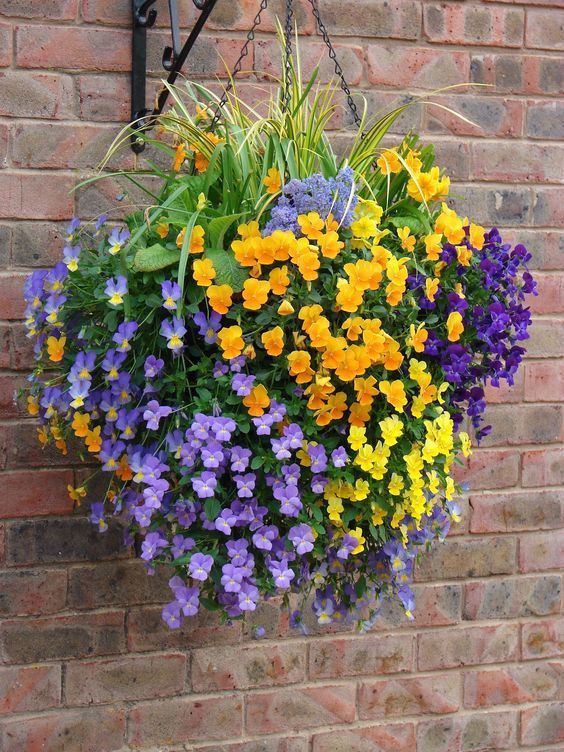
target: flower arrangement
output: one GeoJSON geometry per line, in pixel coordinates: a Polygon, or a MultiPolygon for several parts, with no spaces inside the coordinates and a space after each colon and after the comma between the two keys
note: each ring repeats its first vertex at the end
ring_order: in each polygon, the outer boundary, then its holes
{"type": "MultiPolygon", "coordinates": [[[[37,358],[28,393],[29,413],[39,418],[39,439],[66,452],[68,437],[75,437],[109,480],[108,494],[91,505],[90,518],[103,533],[111,516],[123,519],[126,544],[137,538],[148,570],[163,562],[174,570],[163,618],[172,629],[202,608],[219,609],[229,620],[254,611],[260,598],[293,592],[310,595],[319,624],[352,619],[366,628],[372,625],[384,597],[397,597],[410,617],[415,607],[411,582],[415,557],[436,539],[443,539],[458,514],[453,466],[471,453],[470,425],[478,440],[489,432],[483,424],[485,384],[511,383],[523,356],[530,316],[523,299],[536,288],[526,266],[530,256],[523,245],[506,245],[495,228],[488,231],[448,207],[449,179],[434,163],[433,150],[410,135],[396,148],[379,148],[380,141],[403,107],[363,129],[344,158],[338,160],[323,129],[337,107],[333,90],[304,85],[294,70],[287,110],[283,91],[263,118],[231,93],[219,124],[211,122],[217,99],[203,87],[188,86],[189,104],[175,91],[175,107],[159,123],[164,137],[154,143],[169,155],[172,169],[151,168],[164,181],[159,195],[149,194],[149,207],[130,214],[124,227],[109,226],[105,216],[90,224],[71,220],[62,261],[52,269],[34,272],[26,283],[27,327],[37,358]]],[[[86,493],[86,484],[68,491],[77,504],[86,493]]]]}

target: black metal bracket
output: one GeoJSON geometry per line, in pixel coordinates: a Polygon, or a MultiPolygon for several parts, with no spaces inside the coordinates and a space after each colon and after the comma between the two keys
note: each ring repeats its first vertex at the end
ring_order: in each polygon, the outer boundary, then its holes
{"type": "MultiPolygon", "coordinates": [[[[167,86],[163,87],[157,97],[155,105],[152,109],[146,107],[147,29],[154,25],[157,17],[157,11],[152,7],[157,0],[132,0],[133,30],[131,84],[131,125],[133,132],[131,138],[131,147],[135,153],[140,153],[146,148],[142,133],[153,127],[158,116],[163,110],[170,92],[167,86]]],[[[176,0],[168,0],[171,35],[171,45],[165,46],[162,58],[162,66],[169,74],[166,81],[169,86],[174,84],[208,17],[218,0],[191,0],[201,12],[184,45],[180,47],[180,35],[176,0]]]]}

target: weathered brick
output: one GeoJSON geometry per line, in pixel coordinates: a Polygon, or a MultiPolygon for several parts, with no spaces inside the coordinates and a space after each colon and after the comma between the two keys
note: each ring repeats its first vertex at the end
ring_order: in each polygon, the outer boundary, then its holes
{"type": "Polygon", "coordinates": [[[103,559],[130,555],[129,550],[122,545],[122,530],[119,525],[111,524],[107,533],[101,534],[84,516],[71,518],[27,520],[8,523],[6,533],[6,558],[9,565],[26,565],[73,561],[97,561],[103,559]]]}
{"type": "Polygon", "coordinates": [[[523,41],[524,29],[524,13],[522,8],[494,8],[471,6],[455,3],[430,3],[425,6],[424,19],[424,30],[426,38],[430,41],[451,44],[484,45],[506,47],[520,47],[523,41]]]}
{"type": "Polygon", "coordinates": [[[65,225],[61,223],[33,222],[19,222],[13,227],[12,240],[12,262],[14,266],[30,267],[55,265],[61,258],[64,241],[64,235],[65,225]]]}
{"type": "MultiPolygon", "coordinates": [[[[129,119],[130,113],[129,93],[130,84],[128,77],[120,75],[80,75],[78,79],[78,86],[80,102],[80,115],[82,120],[101,121],[125,121],[129,119]]],[[[126,11],[129,16],[130,11],[127,7],[126,11]]],[[[150,84],[153,89],[154,84],[150,84]]],[[[116,7],[115,3],[111,4],[116,7]]]]}
{"type": "Polygon", "coordinates": [[[31,712],[60,706],[61,692],[61,667],[57,665],[38,665],[26,667],[6,667],[0,668],[0,715],[11,714],[17,712],[31,712]]]}
{"type": "Polygon", "coordinates": [[[434,107],[432,103],[427,107],[426,129],[433,133],[449,133],[457,135],[482,136],[498,136],[506,138],[512,138],[521,136],[523,130],[524,114],[524,104],[520,101],[497,97],[487,96],[459,96],[441,97],[433,100],[453,111],[448,111],[439,107],[434,107]],[[459,114],[468,120],[464,120],[453,113],[459,114]]]}
{"type": "Polygon", "coordinates": [[[521,744],[527,746],[542,744],[547,744],[551,745],[564,741],[564,703],[553,703],[540,705],[522,710],[521,713],[521,744]]]}
{"type": "MultiPolygon", "coordinates": [[[[190,748],[194,752],[310,752],[309,739],[305,737],[297,736],[289,737],[287,736],[283,738],[279,737],[265,737],[258,739],[240,742],[230,743],[222,743],[200,746],[194,746],[190,748]]],[[[184,747],[177,752],[184,752],[184,747]]]]}
{"type": "Polygon", "coordinates": [[[548,183],[560,182],[562,177],[559,167],[564,157],[564,150],[560,145],[528,143],[509,141],[502,144],[491,142],[473,142],[472,147],[472,155],[471,166],[472,174],[475,179],[490,181],[548,183]]]}
{"type": "Polygon", "coordinates": [[[453,673],[443,676],[439,675],[409,678],[392,678],[370,682],[364,682],[360,684],[358,704],[360,719],[367,720],[408,715],[446,714],[457,711],[460,707],[461,687],[461,675],[453,673]]]}
{"type": "Polygon", "coordinates": [[[436,138],[434,142],[436,158],[436,162],[443,168],[453,181],[465,180],[469,177],[470,146],[465,140],[452,141],[436,138]]]}
{"type": "Polygon", "coordinates": [[[523,368],[520,368],[514,376],[514,382],[511,386],[504,381],[497,387],[493,387],[490,383],[485,390],[485,397],[487,405],[494,404],[517,403],[523,401],[524,387],[524,379],[523,368]]]}
{"type": "MultiPolygon", "coordinates": [[[[300,44],[300,59],[302,74],[305,80],[309,79],[317,67],[318,75],[317,80],[321,83],[329,83],[335,76],[334,64],[327,55],[327,49],[323,42],[306,41],[300,44]]],[[[266,41],[259,41],[255,46],[255,69],[261,78],[280,77],[282,61],[278,53],[278,44],[276,40],[272,39],[266,41]]],[[[363,76],[364,56],[362,47],[355,45],[335,44],[335,50],[341,65],[347,72],[347,82],[352,86],[357,86],[363,76]]]]}
{"type": "Polygon", "coordinates": [[[313,735],[313,743],[312,752],[400,752],[400,750],[415,750],[415,731],[412,723],[388,723],[384,725],[364,726],[360,728],[342,729],[313,735]]]}
{"type": "Polygon", "coordinates": [[[532,258],[529,264],[531,270],[564,270],[564,234],[556,231],[550,230],[514,228],[516,229],[503,229],[503,237],[509,242],[515,243],[522,242],[532,254],[532,258]]]}
{"type": "Polygon", "coordinates": [[[454,716],[444,719],[436,719],[419,723],[417,729],[417,752],[489,752],[496,750],[512,748],[517,742],[518,715],[517,711],[497,711],[489,713],[479,713],[454,716]]]}
{"type": "Polygon", "coordinates": [[[240,736],[242,729],[242,697],[224,694],[218,697],[198,700],[185,698],[169,699],[159,702],[138,704],[130,711],[128,727],[129,742],[134,747],[169,744],[187,741],[201,741],[240,736]]]}
{"type": "Polygon", "coordinates": [[[239,648],[236,661],[233,661],[233,648],[212,647],[193,651],[191,666],[191,685],[194,692],[211,692],[219,690],[245,689],[297,683],[304,680],[306,672],[306,643],[290,643],[285,645],[243,645],[239,648]]]}
{"type": "Polygon", "coordinates": [[[493,427],[490,435],[482,441],[482,445],[486,447],[502,444],[522,444],[531,443],[540,444],[560,442],[564,439],[564,406],[560,404],[548,405],[495,405],[490,407],[487,413],[487,422],[493,427]]]}
{"type": "Polygon", "coordinates": [[[347,12],[343,14],[343,5],[337,0],[326,0],[323,9],[323,19],[330,33],[336,36],[340,35],[353,36],[357,35],[374,37],[408,39],[416,39],[420,33],[421,25],[421,10],[419,4],[413,0],[392,1],[382,0],[359,0],[347,8],[347,12]]]}
{"type": "Polygon", "coordinates": [[[0,0],[0,15],[11,17],[32,18],[59,20],[75,20],[78,10],[78,0],[44,0],[40,7],[32,0],[0,0]]]}
{"type": "Polygon", "coordinates": [[[492,663],[515,660],[519,650],[519,624],[508,623],[496,626],[476,626],[461,628],[450,628],[419,634],[418,665],[422,671],[462,666],[492,663]]]}
{"type": "Polygon", "coordinates": [[[56,68],[64,70],[119,71],[128,71],[130,67],[130,40],[129,33],[124,31],[49,25],[24,25],[16,27],[16,61],[19,68],[56,68]]]}
{"type": "Polygon", "coordinates": [[[519,467],[519,453],[515,450],[475,450],[472,455],[467,459],[466,464],[462,470],[457,471],[457,478],[469,484],[470,489],[474,490],[507,488],[515,485],[518,479],[519,467]]]}
{"type": "Polygon", "coordinates": [[[553,50],[564,50],[564,11],[541,9],[529,9],[527,13],[527,19],[525,39],[525,43],[527,47],[553,50]]]}
{"type": "Polygon", "coordinates": [[[13,44],[12,40],[13,34],[11,25],[9,24],[0,23],[0,66],[3,67],[11,65],[13,54],[13,44]]]}
{"type": "Polygon", "coordinates": [[[561,657],[564,649],[564,620],[558,618],[554,620],[536,621],[528,623],[522,624],[522,655],[524,659],[534,659],[556,657],[561,657]]]}
{"type": "Polygon", "coordinates": [[[21,752],[25,750],[41,750],[45,752],[55,752],[59,750],[70,749],[68,745],[71,739],[75,749],[81,752],[113,752],[122,748],[125,729],[125,715],[123,710],[108,708],[99,709],[63,710],[37,716],[11,720],[0,724],[3,744],[3,752],[21,752]]]}
{"type": "Polygon", "coordinates": [[[400,47],[370,44],[367,55],[369,80],[371,84],[397,87],[422,88],[428,90],[466,82],[469,78],[470,57],[468,52],[436,49],[421,47],[400,47]]]}
{"type": "Polygon", "coordinates": [[[159,568],[154,575],[149,577],[141,561],[109,561],[90,566],[75,567],[69,573],[69,581],[68,602],[70,607],[79,609],[103,607],[105,605],[133,605],[169,601],[172,597],[167,584],[171,572],[165,567],[159,568]]]}
{"type": "Polygon", "coordinates": [[[563,204],[564,196],[564,188],[560,187],[555,187],[539,186],[535,191],[532,215],[532,224],[539,227],[554,226],[560,227],[564,220],[564,208],[563,204]]]}
{"type": "Polygon", "coordinates": [[[561,361],[539,361],[526,363],[524,367],[524,397],[526,401],[558,401],[564,397],[564,369],[561,361]]]}
{"type": "Polygon", "coordinates": [[[248,731],[252,734],[274,733],[289,730],[295,731],[332,724],[351,723],[355,717],[355,685],[317,685],[313,687],[303,687],[285,688],[270,692],[258,692],[253,695],[252,702],[248,704],[246,722],[248,731]]]}
{"type": "MultiPolygon", "coordinates": [[[[94,168],[100,163],[116,136],[115,128],[87,125],[47,124],[42,122],[41,124],[33,123],[16,126],[13,132],[12,147],[12,162],[15,166],[23,168],[94,168]]],[[[110,167],[118,166],[124,167],[132,165],[132,156],[124,151],[117,160],[112,160],[110,167]]]]}
{"type": "Polygon", "coordinates": [[[555,100],[551,101],[537,100],[537,101],[527,101],[527,128],[526,133],[530,138],[551,139],[558,139],[562,140],[564,137],[564,107],[561,102],[555,100]]]}
{"type": "Polygon", "coordinates": [[[457,185],[453,192],[456,190],[456,196],[451,203],[453,208],[462,213],[466,213],[469,206],[472,206],[472,218],[477,222],[487,225],[503,224],[505,226],[521,225],[528,222],[532,208],[533,200],[530,188],[524,187],[492,186],[491,190],[485,191],[482,186],[465,185],[461,186],[457,185]]]}
{"type": "Polygon", "coordinates": [[[465,587],[465,600],[463,614],[465,619],[477,620],[490,619],[509,619],[527,616],[541,616],[559,612],[560,607],[561,591],[561,582],[559,576],[545,576],[539,577],[524,577],[467,583],[465,587]]]}
{"type": "MultiPolygon", "coordinates": [[[[0,375],[0,418],[4,419],[15,418],[21,419],[24,415],[24,407],[21,401],[18,400],[18,392],[27,385],[23,375],[19,374],[14,374],[4,373],[0,375]]],[[[2,501],[0,501],[0,516],[2,516],[2,507],[3,509],[2,501]]],[[[7,506],[4,508],[8,509],[11,507],[7,506]]]]}
{"type": "Polygon", "coordinates": [[[47,73],[36,73],[7,70],[0,72],[0,114],[4,116],[17,117],[58,119],[63,118],[73,118],[75,114],[75,98],[73,82],[71,76],[47,73]],[[21,95],[25,88],[25,96],[21,95]]]}
{"type": "Polygon", "coordinates": [[[66,601],[67,575],[66,571],[49,569],[49,571],[33,570],[19,570],[0,572],[0,615],[18,616],[53,613],[64,609],[66,601]]]}
{"type": "Polygon", "coordinates": [[[519,563],[520,571],[526,572],[535,571],[542,571],[552,569],[556,569],[564,567],[564,530],[545,533],[534,532],[521,536],[519,551],[519,563]]]}
{"type": "Polygon", "coordinates": [[[416,606],[413,623],[414,627],[437,626],[448,626],[458,623],[460,619],[462,596],[462,586],[458,584],[437,585],[426,584],[415,586],[416,600],[416,606]]]}
{"type": "Polygon", "coordinates": [[[558,485],[564,484],[564,452],[561,447],[552,449],[531,450],[523,453],[522,485],[528,487],[532,487],[558,485]]]}
{"type": "Polygon", "coordinates": [[[0,317],[3,319],[13,320],[23,318],[25,303],[23,299],[23,286],[27,275],[11,272],[10,274],[4,273],[0,275],[0,317]]]}
{"type": "Polygon", "coordinates": [[[72,616],[60,616],[37,619],[17,620],[5,620],[0,627],[0,640],[7,663],[30,663],[69,658],[82,658],[98,655],[108,655],[123,652],[125,647],[124,622],[124,613],[119,611],[109,611],[93,614],[72,616]]]}
{"type": "Polygon", "coordinates": [[[33,350],[33,346],[31,340],[26,336],[27,332],[23,324],[16,324],[12,323],[10,327],[11,338],[10,347],[10,366],[15,370],[24,370],[28,371],[34,367],[35,361],[33,350]]]}
{"type": "Polygon", "coordinates": [[[530,337],[527,341],[527,351],[530,357],[548,358],[555,357],[560,357],[564,355],[564,322],[560,319],[552,319],[545,318],[541,319],[535,319],[530,331],[530,337]]]}
{"type": "Polygon", "coordinates": [[[197,616],[187,618],[181,628],[171,631],[161,618],[162,608],[147,607],[142,609],[132,609],[128,617],[128,647],[130,651],[138,652],[176,648],[183,649],[208,646],[233,645],[241,641],[241,622],[236,622],[231,625],[222,624],[220,618],[213,612],[201,611],[197,616]]]}
{"type": "Polygon", "coordinates": [[[316,641],[310,645],[309,660],[309,672],[311,679],[332,678],[362,675],[375,675],[411,671],[414,664],[414,637],[410,635],[365,635],[359,638],[348,637],[316,641]]]}
{"type": "Polygon", "coordinates": [[[107,703],[164,697],[180,693],[184,689],[186,669],[186,655],[178,653],[161,653],[157,655],[145,656],[129,656],[124,658],[108,659],[93,661],[75,661],[68,664],[66,669],[65,690],[66,701],[70,706],[107,703]]]}
{"type": "Polygon", "coordinates": [[[454,579],[466,577],[484,577],[496,574],[510,574],[514,572],[516,567],[516,539],[504,537],[495,539],[448,540],[444,543],[435,545],[422,559],[416,571],[416,578],[420,581],[431,581],[439,579],[454,579]]]}
{"type": "Polygon", "coordinates": [[[499,493],[484,495],[471,495],[472,514],[470,529],[474,533],[493,532],[506,532],[522,530],[552,529],[560,527],[564,522],[564,499],[561,491],[539,490],[541,491],[520,491],[513,493],[499,493]]]}
{"type": "MultiPolygon", "coordinates": [[[[53,444],[43,447],[37,439],[38,422],[27,420],[17,424],[0,425],[0,441],[6,445],[5,452],[5,464],[8,469],[14,469],[43,467],[66,466],[79,462],[78,456],[73,450],[75,441],[70,440],[69,454],[63,455],[53,444]]],[[[73,505],[69,505],[64,508],[69,512],[73,505]]],[[[62,500],[66,495],[66,489],[61,498],[62,500]]]]}
{"type": "Polygon", "coordinates": [[[559,57],[547,57],[539,55],[523,57],[524,92],[531,94],[539,94],[544,95],[561,93],[564,88],[564,61],[559,57]]]}
{"type": "Polygon", "coordinates": [[[469,708],[488,708],[494,705],[514,705],[541,700],[557,699],[559,686],[559,672],[557,667],[548,663],[531,664],[497,667],[493,669],[479,669],[465,672],[464,679],[464,707],[469,708]]]}
{"type": "Polygon", "coordinates": [[[25,173],[9,173],[5,171],[0,173],[0,218],[31,219],[67,219],[73,214],[73,200],[70,194],[73,184],[73,179],[66,176],[50,174],[25,173]]]}
{"type": "Polygon", "coordinates": [[[67,494],[67,485],[73,484],[73,475],[71,470],[41,470],[33,473],[16,471],[5,473],[3,478],[5,485],[0,504],[0,517],[6,518],[23,517],[29,517],[48,514],[63,514],[71,511],[73,504],[67,494]]]}

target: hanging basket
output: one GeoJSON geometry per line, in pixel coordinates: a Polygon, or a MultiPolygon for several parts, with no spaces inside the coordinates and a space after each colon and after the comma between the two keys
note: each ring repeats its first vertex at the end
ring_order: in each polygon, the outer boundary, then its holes
{"type": "MultiPolygon", "coordinates": [[[[374,122],[353,108],[360,130],[345,159],[336,158],[324,129],[337,107],[336,88],[300,82],[299,67],[291,62],[288,28],[283,48],[284,79],[264,118],[242,102],[231,84],[221,101],[201,85],[187,85],[187,95],[173,90],[174,108],[160,119],[161,138],[153,144],[169,155],[171,171],[155,169],[163,188],[127,217],[124,228],[110,228],[104,216],[92,223],[70,222],[62,261],[52,269],[33,273],[26,285],[27,327],[38,357],[28,393],[29,412],[39,418],[39,439],[64,451],[71,436],[108,479],[108,494],[91,504],[90,519],[104,533],[111,517],[124,522],[126,544],[139,539],[139,554],[149,570],[162,563],[171,569],[171,599],[162,614],[172,629],[203,608],[219,610],[229,620],[253,611],[261,597],[313,594],[313,608],[320,624],[351,619],[367,629],[378,615],[383,597],[399,598],[409,617],[414,608],[411,584],[415,557],[437,539],[442,540],[459,513],[453,466],[471,452],[470,425],[478,440],[489,432],[482,422],[485,384],[511,383],[523,356],[530,316],[523,299],[536,288],[526,268],[530,255],[524,247],[504,244],[496,228],[488,231],[448,207],[449,179],[434,163],[433,148],[410,135],[394,149],[381,149],[380,141],[405,106],[374,122]]],[[[78,505],[86,493],[86,483],[69,491],[78,505]]]]}

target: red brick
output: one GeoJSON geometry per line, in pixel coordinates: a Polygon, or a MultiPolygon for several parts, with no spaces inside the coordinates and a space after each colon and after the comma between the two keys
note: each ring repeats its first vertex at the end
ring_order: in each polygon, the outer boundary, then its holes
{"type": "Polygon", "coordinates": [[[342,729],[313,735],[313,743],[312,752],[398,752],[415,749],[415,733],[413,723],[386,723],[385,725],[365,726],[360,728],[342,729]]]}
{"type": "Polygon", "coordinates": [[[434,626],[449,626],[459,622],[462,596],[461,585],[457,584],[438,585],[427,584],[415,586],[416,600],[416,607],[414,611],[414,618],[413,625],[417,627],[434,626]]]}
{"type": "Polygon", "coordinates": [[[48,25],[16,26],[16,61],[19,68],[58,68],[63,70],[122,71],[130,71],[131,40],[129,31],[48,25]]]}
{"type": "Polygon", "coordinates": [[[526,362],[524,369],[525,378],[524,391],[525,400],[533,402],[544,401],[558,401],[564,399],[564,365],[562,361],[526,362]]]}
{"type": "Polygon", "coordinates": [[[524,659],[534,659],[556,657],[561,657],[564,649],[564,620],[558,618],[554,620],[536,621],[522,624],[522,653],[524,659]]]}
{"type": "Polygon", "coordinates": [[[359,717],[363,720],[368,720],[398,716],[413,715],[442,714],[455,712],[460,708],[461,685],[461,675],[453,673],[443,676],[437,675],[425,677],[409,678],[395,678],[361,683],[359,690],[359,717]]]}
{"type": "Polygon", "coordinates": [[[535,143],[513,142],[508,141],[501,144],[497,142],[473,142],[472,147],[472,154],[471,167],[472,175],[475,179],[489,181],[547,183],[561,181],[561,172],[559,168],[564,158],[564,149],[559,145],[540,145],[535,143]]]}
{"type": "Polygon", "coordinates": [[[564,567],[564,530],[559,531],[552,531],[548,533],[532,533],[522,536],[520,541],[519,558],[519,563],[520,571],[526,572],[537,571],[542,571],[564,567]]]}
{"type": "MultiPolygon", "coordinates": [[[[22,374],[6,374],[0,374],[0,418],[23,418],[25,414],[24,404],[18,398],[19,391],[27,385],[25,380],[22,374]]],[[[0,499],[0,511],[2,508],[2,502],[0,499]]]]}
{"type": "Polygon", "coordinates": [[[0,639],[6,663],[32,663],[70,658],[84,658],[99,655],[108,655],[124,652],[125,647],[124,626],[124,613],[116,611],[83,615],[58,616],[38,619],[14,620],[5,620],[0,627],[0,639]]]}
{"type": "Polygon", "coordinates": [[[213,692],[219,690],[246,689],[291,684],[305,680],[306,670],[306,643],[289,643],[280,645],[243,645],[238,649],[236,661],[231,647],[212,647],[193,651],[191,663],[191,685],[194,692],[213,692]]]}
{"type": "Polygon", "coordinates": [[[252,734],[275,733],[289,730],[296,731],[308,728],[314,728],[330,724],[351,723],[355,718],[355,685],[317,685],[313,687],[304,687],[286,688],[271,692],[256,693],[247,707],[247,729],[252,734]]]}
{"type": "MultiPolygon", "coordinates": [[[[537,283],[538,297],[531,298],[530,303],[531,309],[534,313],[543,314],[560,313],[564,311],[564,274],[550,273],[552,274],[542,274],[536,273],[535,278],[537,283]]],[[[563,396],[564,392],[559,395],[563,396]]]]}
{"type": "Polygon", "coordinates": [[[66,670],[65,691],[66,701],[70,706],[107,703],[164,697],[180,693],[185,687],[186,655],[178,653],[161,653],[157,655],[145,656],[132,656],[94,661],[75,661],[68,664],[66,670]]]}
{"type": "Polygon", "coordinates": [[[5,67],[11,65],[13,54],[13,49],[12,36],[13,38],[12,26],[9,24],[0,23],[0,66],[5,67]]]}
{"type": "MultiPolygon", "coordinates": [[[[94,168],[99,164],[117,135],[114,128],[86,125],[49,124],[41,122],[16,126],[13,132],[12,147],[12,163],[19,168],[94,168]]],[[[133,158],[125,151],[117,160],[113,159],[117,166],[126,167],[133,158]]]]}
{"type": "Polygon", "coordinates": [[[527,352],[530,357],[547,358],[552,358],[564,356],[564,321],[561,319],[533,319],[533,325],[530,331],[530,337],[527,341],[527,352]]]}
{"type": "Polygon", "coordinates": [[[558,695],[559,681],[559,673],[557,668],[549,663],[530,664],[500,667],[485,670],[481,669],[466,672],[464,678],[464,707],[469,708],[488,708],[495,705],[515,705],[542,700],[556,699],[558,695]]]}
{"type": "Polygon", "coordinates": [[[23,298],[23,286],[27,275],[10,272],[10,274],[0,274],[0,318],[11,320],[23,318],[25,304],[23,298]]]}
{"type": "Polygon", "coordinates": [[[424,671],[470,665],[493,663],[515,660],[518,656],[519,644],[519,624],[508,623],[496,626],[477,626],[447,629],[419,634],[418,667],[424,671]]]}
{"type": "Polygon", "coordinates": [[[153,603],[163,603],[172,598],[167,584],[171,574],[165,567],[159,568],[154,575],[149,577],[141,561],[121,561],[97,562],[94,566],[90,565],[74,567],[69,573],[69,585],[68,602],[70,607],[76,609],[95,608],[113,605],[133,605],[153,603]]]}
{"type": "Polygon", "coordinates": [[[0,503],[0,517],[6,518],[27,517],[49,514],[63,514],[72,511],[73,503],[68,497],[67,486],[73,483],[73,475],[71,470],[43,470],[32,473],[22,471],[3,473],[4,490],[0,503]]]}
{"type": "Polygon", "coordinates": [[[527,126],[526,133],[530,138],[549,139],[556,139],[561,140],[564,136],[564,106],[560,101],[542,100],[529,100],[527,103],[527,126]]]}
{"type": "Polygon", "coordinates": [[[555,187],[539,186],[535,191],[534,196],[532,220],[533,225],[539,227],[555,226],[560,227],[564,220],[564,188],[560,187],[555,187]]]}
{"type": "Polygon", "coordinates": [[[402,87],[430,89],[434,89],[453,84],[464,83],[469,80],[470,67],[470,57],[467,52],[436,49],[421,47],[397,47],[375,44],[369,44],[368,49],[368,73],[370,84],[390,86],[394,88],[402,87]]]}
{"type": "Polygon", "coordinates": [[[134,747],[157,745],[167,745],[180,742],[212,740],[240,736],[242,729],[242,697],[225,694],[219,697],[198,700],[184,698],[172,699],[151,703],[141,703],[133,707],[129,715],[128,731],[129,743],[134,747]]]}
{"type": "Polygon", "coordinates": [[[309,674],[312,679],[368,675],[374,675],[412,671],[414,664],[414,637],[410,635],[364,635],[358,638],[350,637],[336,638],[329,640],[321,640],[311,643],[309,657],[309,674]]]}
{"type": "Polygon", "coordinates": [[[514,385],[509,385],[504,380],[499,387],[495,387],[488,385],[485,390],[485,397],[487,405],[494,404],[517,403],[523,401],[524,387],[524,368],[520,368],[514,376],[514,385]]]}
{"type": "Polygon", "coordinates": [[[457,472],[458,479],[467,482],[472,490],[507,488],[515,485],[518,479],[519,467],[519,453],[514,450],[476,450],[466,462],[466,466],[461,470],[457,472]]]}
{"type": "Polygon", "coordinates": [[[5,572],[0,572],[0,614],[5,615],[18,616],[54,613],[64,609],[66,601],[67,577],[66,571],[51,569],[47,571],[35,570],[16,570],[5,572]]]}
{"type": "Polygon", "coordinates": [[[551,11],[544,9],[530,9],[527,13],[525,43],[527,47],[553,50],[564,50],[564,11],[551,11]]]}
{"type": "Polygon", "coordinates": [[[540,230],[516,228],[516,229],[503,229],[503,237],[509,242],[516,243],[521,242],[532,252],[532,258],[529,264],[531,270],[564,270],[564,234],[554,231],[540,230]],[[543,242],[539,243],[539,234],[543,242]]]}
{"type": "Polygon", "coordinates": [[[559,485],[564,484],[564,449],[560,448],[549,449],[533,450],[523,453],[523,462],[522,485],[528,487],[559,485]]]}
{"type": "Polygon", "coordinates": [[[61,667],[57,665],[44,665],[42,666],[16,667],[8,667],[0,668],[0,715],[18,712],[31,712],[60,706],[61,690],[61,667]]]}
{"type": "Polygon", "coordinates": [[[561,527],[564,522],[564,499],[561,491],[541,490],[537,491],[518,491],[514,493],[497,493],[485,495],[471,495],[472,514],[470,528],[471,532],[477,533],[490,532],[507,532],[523,530],[551,529],[561,527]]]}
{"type": "Polygon", "coordinates": [[[17,267],[39,267],[51,266],[61,260],[62,256],[65,234],[65,223],[33,222],[20,221],[13,227],[12,250],[12,264],[17,267]]]}
{"type": "Polygon", "coordinates": [[[75,749],[84,752],[113,752],[122,748],[125,729],[125,716],[123,710],[104,708],[102,709],[66,710],[4,722],[0,727],[2,732],[3,752],[19,752],[37,750],[44,752],[55,752],[69,748],[68,743],[71,739],[75,749]]]}
{"type": "Polygon", "coordinates": [[[56,20],[73,20],[77,17],[78,7],[78,0],[44,0],[40,7],[31,0],[0,0],[0,14],[10,17],[32,18],[56,20]]]}
{"type": "Polygon", "coordinates": [[[555,703],[551,704],[544,704],[522,710],[521,713],[521,744],[528,746],[543,744],[549,745],[564,741],[564,703],[555,703]]]}
{"type": "Polygon", "coordinates": [[[524,577],[487,580],[467,583],[465,589],[464,618],[472,620],[511,618],[517,618],[525,616],[541,616],[559,612],[560,607],[561,593],[561,581],[558,575],[550,576],[544,575],[539,577],[524,577]]]}
{"type": "Polygon", "coordinates": [[[531,56],[523,56],[523,66],[524,92],[531,94],[537,94],[544,95],[561,93],[564,87],[564,61],[559,57],[547,57],[539,55],[531,56]]]}
{"type": "Polygon", "coordinates": [[[208,646],[232,645],[241,641],[241,622],[235,622],[231,625],[222,624],[220,619],[215,613],[202,611],[195,617],[187,618],[181,628],[171,631],[161,618],[162,608],[147,607],[142,609],[133,609],[130,613],[128,619],[128,650],[135,652],[179,648],[183,649],[208,646]]]}
{"type": "Polygon", "coordinates": [[[424,32],[428,41],[448,44],[485,45],[507,47],[520,47],[523,41],[524,25],[524,9],[495,8],[468,6],[457,3],[430,3],[425,6],[424,19],[424,32]]]}
{"type": "Polygon", "coordinates": [[[413,0],[357,0],[343,12],[343,4],[338,0],[325,0],[322,9],[323,19],[331,35],[362,36],[405,39],[416,39],[420,36],[421,24],[421,9],[419,4],[413,0]]]}
{"type": "MultiPolygon", "coordinates": [[[[190,752],[310,752],[309,739],[305,737],[297,736],[290,737],[286,736],[284,738],[271,736],[258,739],[239,742],[225,743],[220,741],[216,744],[201,746],[190,746],[190,752]]],[[[170,752],[185,752],[186,747],[176,748],[175,746],[170,752]]]]}
{"type": "Polygon", "coordinates": [[[497,750],[512,748],[517,742],[518,715],[517,711],[497,711],[489,713],[478,713],[455,716],[448,718],[419,722],[417,729],[417,752],[490,752],[497,750]]]}
{"type": "Polygon", "coordinates": [[[443,543],[436,544],[421,559],[416,569],[416,578],[420,581],[433,581],[439,579],[455,579],[467,577],[484,577],[496,574],[510,574],[515,571],[516,563],[516,539],[504,537],[495,539],[451,539],[443,543]]]}
{"type": "Polygon", "coordinates": [[[518,100],[508,100],[508,98],[479,96],[474,94],[462,96],[435,97],[426,109],[427,116],[426,123],[426,129],[433,133],[447,133],[466,136],[500,136],[506,138],[512,138],[521,136],[523,130],[524,116],[524,103],[518,100]],[[448,111],[440,107],[433,106],[434,101],[455,112],[448,111]],[[456,115],[462,115],[466,120],[456,115]]]}
{"type": "Polygon", "coordinates": [[[73,199],[69,192],[73,186],[73,179],[66,176],[30,173],[31,174],[0,172],[0,218],[29,219],[66,219],[73,215],[73,199]]]}
{"type": "MultiPolygon", "coordinates": [[[[232,70],[240,54],[242,43],[242,39],[227,37],[215,37],[209,36],[204,32],[195,43],[184,66],[183,73],[189,80],[197,79],[228,78],[228,72],[232,70]]],[[[162,52],[165,45],[170,44],[170,30],[161,32],[153,30],[148,36],[147,55],[147,73],[163,78],[162,59],[162,52]]],[[[239,80],[248,78],[255,69],[254,62],[254,42],[249,47],[249,53],[243,62],[242,70],[238,75],[239,80]]]]}

